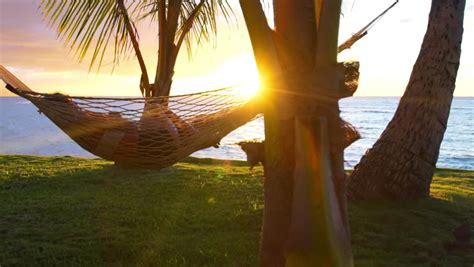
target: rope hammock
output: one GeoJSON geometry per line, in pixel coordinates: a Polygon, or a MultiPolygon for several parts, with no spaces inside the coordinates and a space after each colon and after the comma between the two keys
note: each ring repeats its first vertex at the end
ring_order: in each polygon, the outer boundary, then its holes
{"type": "Polygon", "coordinates": [[[212,91],[176,96],[145,98],[121,98],[73,97],[61,94],[45,94],[34,92],[5,68],[0,65],[0,77],[7,85],[8,90],[30,101],[73,140],[86,150],[102,158],[112,161],[121,166],[160,169],[171,165],[199,150],[217,145],[221,139],[235,129],[248,122],[260,112],[254,102],[236,94],[236,88],[226,88],[212,91]]]}

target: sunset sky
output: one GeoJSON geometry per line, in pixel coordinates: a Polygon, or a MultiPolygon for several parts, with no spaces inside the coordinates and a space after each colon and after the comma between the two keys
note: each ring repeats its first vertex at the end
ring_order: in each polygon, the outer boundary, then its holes
{"type": "MultiPolygon", "coordinates": [[[[134,57],[122,62],[112,74],[110,64],[104,66],[100,72],[88,71],[88,62],[79,63],[76,57],[57,37],[54,29],[49,28],[38,7],[39,0],[0,0],[0,62],[37,92],[60,92],[71,95],[111,96],[140,95],[138,88],[140,72],[137,62],[134,57]]],[[[369,33],[350,50],[340,54],[340,60],[358,60],[361,64],[360,85],[356,95],[361,96],[398,96],[403,93],[413,65],[416,59],[426,28],[431,0],[400,0],[399,4],[382,19],[369,33]]],[[[238,84],[252,84],[258,78],[250,44],[238,3],[234,0],[232,4],[238,21],[229,26],[223,19],[215,44],[205,44],[196,49],[193,57],[190,61],[186,54],[186,49],[182,49],[175,72],[172,94],[177,94],[211,89],[238,84]]],[[[467,0],[465,13],[461,63],[457,79],[456,96],[474,96],[474,0],[467,0]]],[[[393,0],[348,0],[343,3],[343,15],[341,19],[340,42],[345,40],[393,2],[393,0]]],[[[140,44],[145,56],[150,74],[155,71],[157,39],[149,23],[139,24],[140,36],[140,44]]],[[[0,96],[9,94],[2,86],[0,96]]]]}

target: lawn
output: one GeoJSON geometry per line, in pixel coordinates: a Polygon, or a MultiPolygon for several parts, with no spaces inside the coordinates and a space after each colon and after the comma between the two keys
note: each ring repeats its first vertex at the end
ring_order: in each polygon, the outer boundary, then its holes
{"type": "MultiPolygon", "coordinates": [[[[202,159],[189,159],[163,171],[127,170],[117,168],[108,161],[63,157],[0,156],[0,265],[81,265],[92,266],[101,265],[212,266],[257,266],[259,238],[263,205],[262,168],[250,172],[243,162],[202,159]]],[[[474,250],[445,252],[443,244],[452,240],[451,230],[467,219],[474,225],[474,171],[450,170],[442,169],[437,172],[432,185],[432,197],[421,201],[397,203],[358,203],[349,205],[355,266],[472,266],[474,262],[474,250]]]]}

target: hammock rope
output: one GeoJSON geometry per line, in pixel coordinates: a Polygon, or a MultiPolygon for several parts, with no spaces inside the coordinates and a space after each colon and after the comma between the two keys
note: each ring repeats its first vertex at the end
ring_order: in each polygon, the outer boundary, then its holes
{"type": "Polygon", "coordinates": [[[221,139],[232,131],[248,122],[261,112],[256,104],[237,93],[235,87],[184,95],[164,97],[140,98],[74,97],[61,94],[47,94],[34,92],[1,65],[0,67],[0,77],[7,85],[7,89],[20,96],[29,100],[45,115],[70,137],[84,149],[102,158],[113,161],[118,165],[143,168],[160,169],[171,165],[199,150],[217,145],[221,139]]]}
{"type": "Polygon", "coordinates": [[[371,21],[357,32],[355,33],[347,40],[340,45],[339,44],[338,51],[339,53],[343,51],[344,50],[351,48],[354,43],[355,43],[366,35],[367,35],[369,30],[390,10],[400,1],[398,0],[397,0],[393,3],[383,11],[371,21]]]}

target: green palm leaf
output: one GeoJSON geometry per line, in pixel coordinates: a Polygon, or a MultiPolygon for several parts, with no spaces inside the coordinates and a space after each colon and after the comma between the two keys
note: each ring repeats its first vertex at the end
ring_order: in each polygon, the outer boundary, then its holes
{"type": "Polygon", "coordinates": [[[157,20],[161,7],[165,6],[169,20],[173,14],[173,8],[177,9],[177,18],[176,33],[173,37],[179,47],[184,40],[190,53],[193,43],[199,43],[203,40],[209,40],[217,33],[217,12],[222,13],[227,20],[232,13],[230,6],[225,0],[204,0],[200,1],[188,0],[147,0],[141,1],[133,0],[125,1],[126,12],[122,12],[118,0],[41,0],[40,5],[44,15],[49,21],[49,25],[56,29],[59,38],[74,51],[81,62],[90,55],[90,70],[95,64],[99,70],[108,49],[113,48],[113,65],[119,64],[121,58],[132,51],[133,45],[130,34],[127,30],[127,17],[133,29],[135,37],[138,41],[138,33],[134,23],[140,19],[146,19],[157,20]]]}
{"type": "Polygon", "coordinates": [[[110,43],[114,43],[114,64],[118,63],[119,57],[128,51],[132,47],[122,15],[115,0],[86,0],[78,1],[56,0],[42,0],[40,5],[44,14],[49,20],[50,26],[55,27],[59,38],[65,42],[72,50],[75,50],[75,54],[81,62],[88,55],[88,51],[92,51],[90,62],[90,68],[96,64],[100,67],[102,64],[106,50],[110,43]]]}

